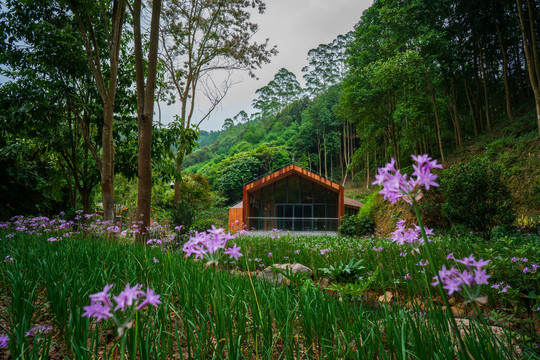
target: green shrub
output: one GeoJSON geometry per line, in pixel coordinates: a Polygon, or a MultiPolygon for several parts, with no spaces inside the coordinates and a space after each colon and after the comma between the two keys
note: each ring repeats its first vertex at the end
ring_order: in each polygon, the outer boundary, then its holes
{"type": "Polygon", "coordinates": [[[341,234],[345,236],[365,236],[373,234],[375,231],[375,223],[371,216],[365,215],[361,215],[357,216],[344,216],[342,224],[338,229],[341,234]]]}
{"type": "Polygon", "coordinates": [[[502,177],[502,166],[490,163],[484,159],[473,159],[472,161],[455,165],[443,171],[441,178],[441,189],[445,197],[445,201],[442,205],[442,213],[451,223],[464,225],[481,235],[484,239],[489,240],[491,236],[491,230],[496,226],[510,226],[516,217],[513,208],[513,201],[508,188],[502,177]]]}
{"type": "Polygon", "coordinates": [[[194,222],[192,229],[193,230],[200,232],[205,231],[209,229],[211,229],[212,225],[216,227],[220,227],[219,224],[221,222],[216,219],[208,218],[203,218],[205,219],[200,219],[194,222]]]}
{"type": "Polygon", "coordinates": [[[186,201],[181,199],[175,206],[171,211],[171,219],[174,225],[178,226],[183,225],[181,232],[184,233],[188,232],[192,228],[194,216],[195,213],[193,208],[190,203],[186,201]]]}
{"type": "Polygon", "coordinates": [[[363,205],[359,210],[358,216],[362,217],[363,216],[371,216],[372,214],[375,210],[378,204],[378,191],[375,191],[369,195],[362,201],[363,205]]]}

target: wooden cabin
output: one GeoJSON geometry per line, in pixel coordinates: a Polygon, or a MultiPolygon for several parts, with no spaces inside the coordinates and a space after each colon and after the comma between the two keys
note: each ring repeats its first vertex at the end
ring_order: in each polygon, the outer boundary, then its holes
{"type": "Polygon", "coordinates": [[[295,164],[291,164],[248,184],[243,186],[243,200],[229,209],[229,230],[236,231],[243,229],[252,230],[269,230],[276,229],[290,231],[336,231],[344,215],[354,215],[363,204],[355,200],[345,198],[343,186],[329,180],[324,177],[307,170],[295,164]]]}

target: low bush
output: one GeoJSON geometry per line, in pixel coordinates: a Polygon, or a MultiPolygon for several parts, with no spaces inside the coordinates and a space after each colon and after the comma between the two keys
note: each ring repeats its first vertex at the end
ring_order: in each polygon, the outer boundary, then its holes
{"type": "Polygon", "coordinates": [[[209,229],[213,226],[217,227],[221,227],[219,225],[220,221],[216,219],[208,218],[203,218],[205,219],[200,219],[195,221],[191,229],[197,231],[197,232],[201,232],[205,231],[209,229]]]}
{"type": "Polygon", "coordinates": [[[357,216],[344,216],[342,224],[338,229],[341,234],[345,236],[365,236],[372,235],[375,231],[375,223],[371,216],[367,215],[361,215],[357,216]]]}
{"type": "Polygon", "coordinates": [[[171,219],[174,225],[178,226],[183,224],[182,232],[188,232],[192,227],[195,213],[193,208],[190,203],[184,200],[179,200],[175,207],[171,211],[171,219]]]}
{"type": "Polygon", "coordinates": [[[464,225],[478,233],[486,240],[490,239],[492,229],[497,226],[511,226],[515,218],[515,213],[513,207],[513,200],[507,185],[503,178],[502,167],[479,157],[466,163],[457,164],[443,171],[441,178],[441,189],[445,197],[445,201],[442,205],[442,214],[453,224],[464,225]]]}

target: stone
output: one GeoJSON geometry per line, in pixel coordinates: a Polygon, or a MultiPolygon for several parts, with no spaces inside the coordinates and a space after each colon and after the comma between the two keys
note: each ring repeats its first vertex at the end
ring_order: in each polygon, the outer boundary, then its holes
{"type": "Polygon", "coordinates": [[[383,302],[390,302],[392,300],[393,296],[392,292],[386,291],[384,295],[379,296],[378,301],[382,303],[383,302]]]}
{"type": "Polygon", "coordinates": [[[289,262],[284,264],[274,264],[272,268],[272,266],[267,267],[258,274],[256,278],[262,280],[277,284],[278,285],[286,285],[290,283],[289,279],[285,278],[281,273],[275,271],[273,267],[282,271],[286,273],[288,271],[295,273],[299,272],[301,273],[305,273],[307,277],[313,277],[313,271],[309,268],[301,264],[297,263],[290,264],[289,262]]]}

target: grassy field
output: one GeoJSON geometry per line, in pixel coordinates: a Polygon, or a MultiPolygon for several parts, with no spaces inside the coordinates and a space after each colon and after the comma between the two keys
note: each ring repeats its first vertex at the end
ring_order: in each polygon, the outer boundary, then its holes
{"type": "Polygon", "coordinates": [[[164,359],[178,358],[199,359],[376,359],[478,359],[539,358],[539,333],[538,268],[540,251],[539,236],[521,233],[496,239],[487,245],[472,235],[434,238],[430,245],[435,251],[436,268],[461,265],[454,261],[469,255],[488,260],[489,285],[481,285],[481,295],[487,297],[487,304],[466,303],[462,293],[456,292],[450,297],[451,311],[445,309],[435,287],[431,285],[433,275],[422,249],[400,246],[386,239],[285,235],[278,232],[266,237],[240,236],[230,240],[240,246],[243,256],[235,260],[223,256],[218,266],[205,268],[204,262],[185,257],[181,249],[187,238],[164,236],[167,229],[161,228],[152,246],[133,245],[130,240],[120,237],[113,239],[114,227],[90,225],[42,218],[32,219],[18,218],[0,227],[0,336],[9,337],[8,345],[0,348],[0,358],[27,359],[47,358],[96,359],[164,359]],[[91,302],[89,295],[101,292],[107,284],[113,284],[111,295],[119,294],[127,285],[141,284],[141,289],[152,288],[162,304],[137,310],[133,306],[115,312],[114,318],[99,321],[82,315],[91,302]],[[274,263],[302,263],[314,271],[312,279],[289,273],[290,284],[278,286],[255,278],[256,272],[274,263]],[[452,331],[453,317],[470,319],[467,326],[460,319],[461,337],[452,331]]]}

